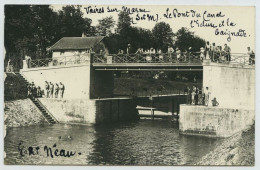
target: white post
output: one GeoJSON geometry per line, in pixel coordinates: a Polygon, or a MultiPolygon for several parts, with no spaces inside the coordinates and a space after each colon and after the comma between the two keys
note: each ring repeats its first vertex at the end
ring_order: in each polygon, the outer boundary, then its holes
{"type": "Polygon", "coordinates": [[[23,68],[24,70],[28,69],[28,65],[26,60],[23,60],[23,68]]]}

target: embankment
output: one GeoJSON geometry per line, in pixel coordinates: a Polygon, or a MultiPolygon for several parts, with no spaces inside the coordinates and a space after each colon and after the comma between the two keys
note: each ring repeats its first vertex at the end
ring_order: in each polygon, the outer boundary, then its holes
{"type": "Polygon", "coordinates": [[[15,127],[28,126],[33,125],[46,124],[47,122],[38,109],[32,102],[30,99],[23,99],[21,100],[5,101],[5,112],[4,110],[5,116],[5,120],[4,122],[7,128],[10,127],[15,127]]]}
{"type": "Polygon", "coordinates": [[[250,128],[243,131],[237,133],[231,137],[228,138],[224,141],[211,152],[204,156],[196,165],[227,165],[248,166],[254,166],[255,162],[255,125],[253,124],[250,128]]]}

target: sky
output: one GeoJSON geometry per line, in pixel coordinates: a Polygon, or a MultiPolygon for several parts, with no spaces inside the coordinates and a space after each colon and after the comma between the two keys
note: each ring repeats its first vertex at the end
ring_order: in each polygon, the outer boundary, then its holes
{"type": "MultiPolygon", "coordinates": [[[[158,5],[156,6],[148,5],[144,6],[140,5],[138,6],[128,5],[124,6],[114,5],[82,5],[81,9],[85,17],[92,19],[92,25],[97,25],[99,20],[108,16],[113,16],[114,20],[117,21],[119,11],[124,10],[130,10],[131,12],[130,17],[133,18],[132,22],[133,22],[132,26],[140,27],[148,29],[152,29],[156,23],[164,21],[163,22],[169,23],[174,33],[175,32],[182,27],[186,27],[196,35],[212,43],[216,43],[216,45],[224,46],[225,43],[230,47],[232,53],[247,53],[247,47],[251,47],[252,50],[255,51],[255,7],[246,6],[240,7],[242,6],[162,6],[158,5]],[[154,17],[153,20],[148,17],[154,17]],[[101,13],[97,13],[98,10],[101,13]]],[[[53,10],[60,10],[63,5],[52,5],[53,10]]]]}

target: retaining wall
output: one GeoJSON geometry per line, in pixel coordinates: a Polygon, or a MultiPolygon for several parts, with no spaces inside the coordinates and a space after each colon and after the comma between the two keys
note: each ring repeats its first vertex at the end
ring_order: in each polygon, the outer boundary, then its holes
{"type": "Polygon", "coordinates": [[[180,105],[180,109],[179,128],[181,134],[192,135],[208,136],[213,137],[227,137],[231,136],[236,133],[247,128],[253,124],[254,120],[254,114],[255,114],[254,110],[244,109],[235,109],[220,107],[202,106],[184,105],[180,105]]]}
{"type": "Polygon", "coordinates": [[[236,108],[246,108],[251,110],[255,108],[255,66],[247,66],[231,64],[225,64],[205,62],[203,64],[203,87],[209,87],[210,95],[210,102],[215,96],[221,107],[236,108]]]}
{"type": "Polygon", "coordinates": [[[138,115],[134,101],[131,99],[126,98],[122,99],[102,99],[98,100],[86,99],[76,99],[64,100],[54,99],[43,98],[39,99],[58,121],[64,123],[75,123],[80,124],[93,125],[103,123],[107,123],[119,121],[138,120],[138,115]]]}

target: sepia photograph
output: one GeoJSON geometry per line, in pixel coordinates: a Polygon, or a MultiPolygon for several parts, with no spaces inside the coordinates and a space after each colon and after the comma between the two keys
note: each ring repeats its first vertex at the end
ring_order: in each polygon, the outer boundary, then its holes
{"type": "Polygon", "coordinates": [[[7,169],[10,165],[113,166],[233,166],[254,167],[256,162],[255,157],[255,128],[256,84],[255,80],[256,50],[256,6],[204,5],[126,5],[88,4],[86,0],[85,4],[4,4],[3,8],[4,12],[3,63],[4,76],[3,81],[3,124],[4,132],[3,141],[4,163],[7,169]]]}

